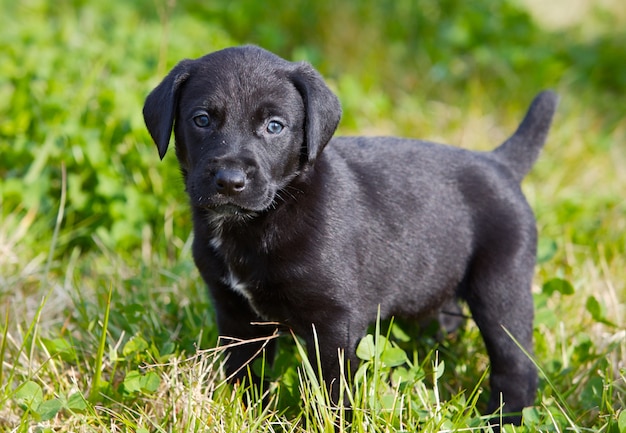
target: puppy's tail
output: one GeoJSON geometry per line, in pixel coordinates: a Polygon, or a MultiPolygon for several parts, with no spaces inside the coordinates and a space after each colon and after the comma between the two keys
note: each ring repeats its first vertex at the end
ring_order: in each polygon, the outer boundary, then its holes
{"type": "Polygon", "coordinates": [[[510,169],[514,178],[519,182],[523,179],[530,170],[538,157],[548,134],[558,101],[558,97],[553,91],[543,91],[534,98],[524,118],[514,134],[492,152],[493,156],[510,169]]]}

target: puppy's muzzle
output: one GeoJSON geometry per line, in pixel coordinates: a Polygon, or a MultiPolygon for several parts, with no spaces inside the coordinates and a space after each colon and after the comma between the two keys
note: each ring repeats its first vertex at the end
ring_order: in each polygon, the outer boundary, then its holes
{"type": "Polygon", "coordinates": [[[226,196],[235,196],[240,194],[246,189],[248,180],[245,171],[238,169],[220,169],[215,173],[214,177],[215,191],[226,196]]]}
{"type": "Polygon", "coordinates": [[[187,181],[187,189],[193,206],[221,215],[236,216],[250,215],[265,209],[271,204],[274,198],[274,191],[271,185],[262,174],[256,162],[240,161],[234,162],[222,160],[212,160],[204,170],[200,167],[189,174],[187,181]]]}

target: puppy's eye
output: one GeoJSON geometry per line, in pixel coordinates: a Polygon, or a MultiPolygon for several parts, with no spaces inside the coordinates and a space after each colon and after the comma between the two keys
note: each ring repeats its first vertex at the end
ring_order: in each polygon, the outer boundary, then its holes
{"type": "Polygon", "coordinates": [[[277,121],[273,120],[268,123],[268,124],[266,129],[268,133],[273,134],[278,134],[284,129],[284,125],[277,121]]]}
{"type": "Polygon", "coordinates": [[[199,127],[203,128],[209,126],[210,121],[209,117],[205,114],[200,114],[193,117],[193,119],[194,123],[199,127]]]}

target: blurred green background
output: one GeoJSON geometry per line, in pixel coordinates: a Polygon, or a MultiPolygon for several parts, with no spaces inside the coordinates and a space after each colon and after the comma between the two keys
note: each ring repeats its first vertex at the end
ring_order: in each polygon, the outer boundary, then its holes
{"type": "MultiPolygon", "coordinates": [[[[434,139],[471,147],[491,148],[512,129],[535,92],[553,87],[563,96],[562,112],[583,110],[603,137],[623,137],[626,108],[626,21],[623,3],[561,2],[550,7],[537,2],[474,0],[286,1],[260,2],[255,0],[202,2],[186,0],[92,1],[1,1],[0,35],[0,212],[3,218],[32,211],[47,222],[37,226],[41,236],[53,229],[61,195],[63,166],[68,176],[65,215],[56,252],[62,255],[77,247],[84,251],[94,246],[94,234],[109,247],[127,252],[169,229],[185,240],[189,227],[183,210],[185,202],[173,154],[161,165],[142,123],[141,112],[144,97],[177,61],[236,44],[255,43],[291,60],[307,60],[319,69],[338,93],[345,109],[340,133],[393,134],[434,139]],[[490,140],[469,139],[458,142],[458,129],[473,119],[491,116],[488,121],[477,125],[490,140]]],[[[567,143],[560,142],[560,152],[567,152],[567,143]]]]}

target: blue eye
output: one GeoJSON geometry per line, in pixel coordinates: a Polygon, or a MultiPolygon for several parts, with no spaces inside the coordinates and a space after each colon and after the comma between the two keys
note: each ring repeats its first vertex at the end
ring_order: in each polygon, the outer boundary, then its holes
{"type": "Polygon", "coordinates": [[[209,116],[205,114],[201,114],[194,117],[193,120],[196,125],[197,126],[203,128],[208,126],[210,122],[209,116]]]}
{"type": "Polygon", "coordinates": [[[273,120],[268,123],[268,124],[266,129],[268,133],[273,134],[278,134],[284,129],[284,125],[277,121],[273,120]]]}

